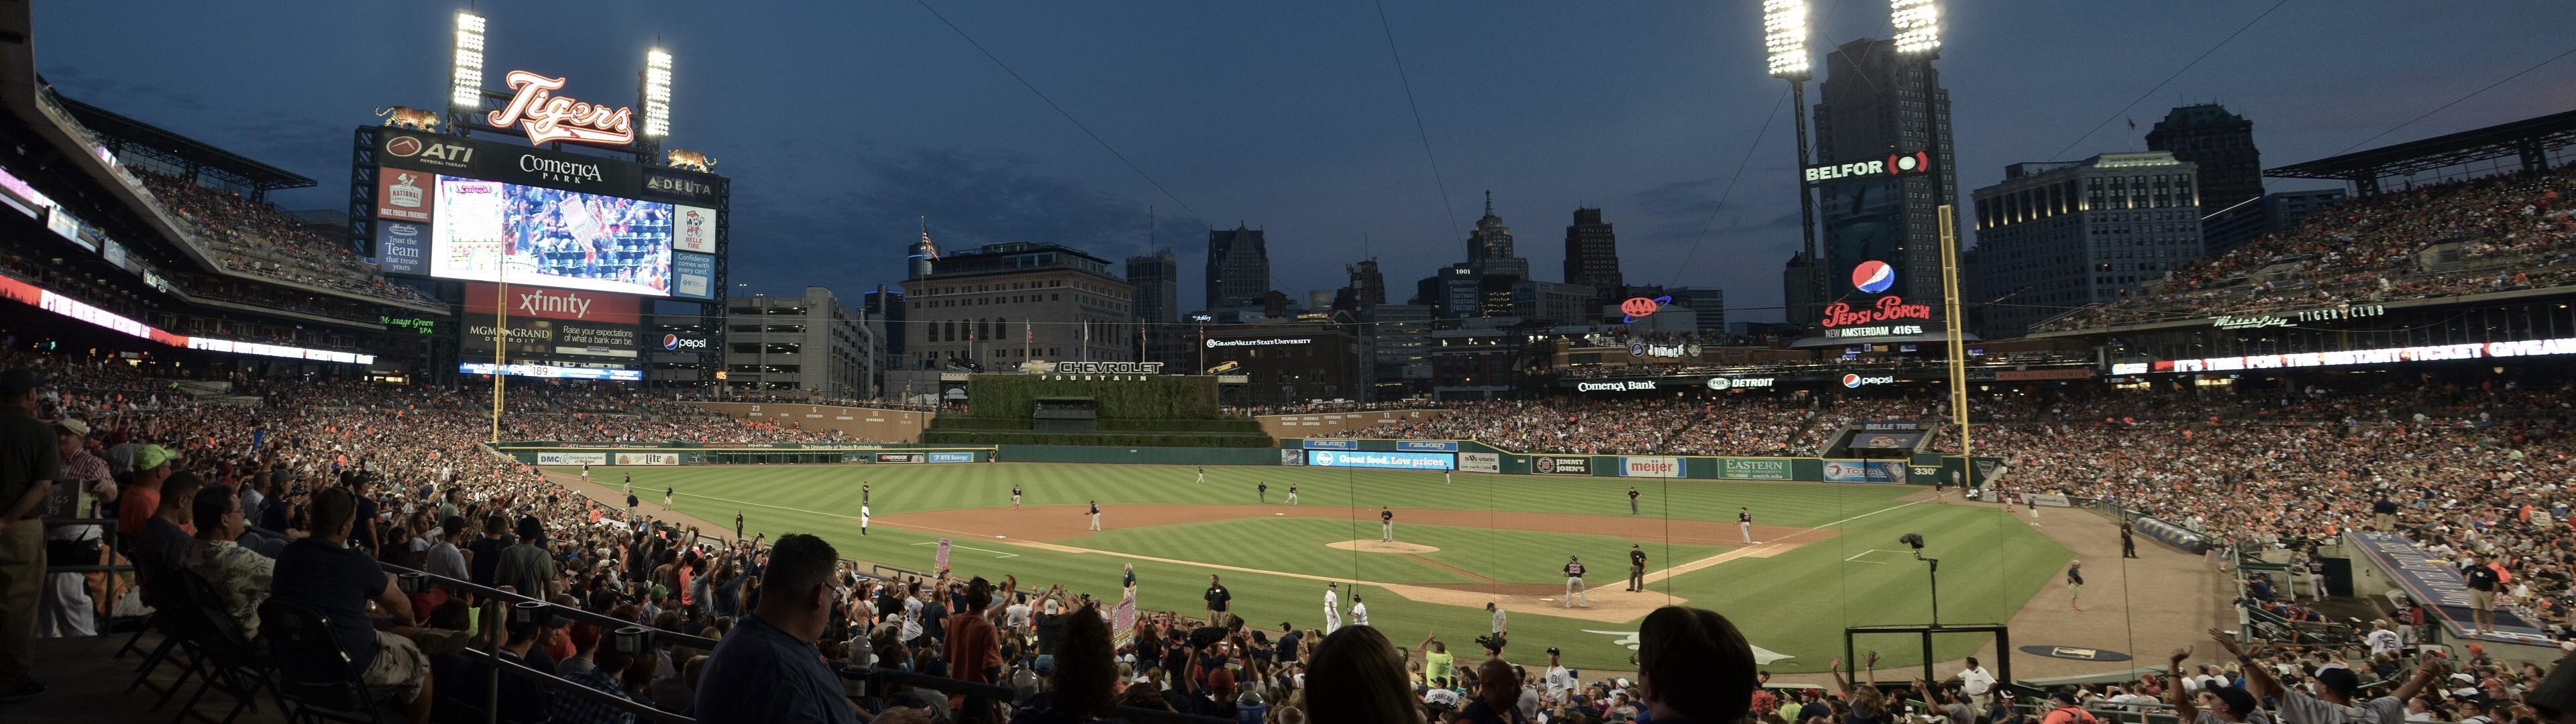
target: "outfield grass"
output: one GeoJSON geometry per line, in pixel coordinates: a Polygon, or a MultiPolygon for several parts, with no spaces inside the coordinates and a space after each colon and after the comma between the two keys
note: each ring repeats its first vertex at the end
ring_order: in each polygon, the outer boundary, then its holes
{"type": "MultiPolygon", "coordinates": [[[[1732,522],[1737,506],[1751,507],[1762,525],[1831,529],[1839,535],[1808,534],[1809,543],[1769,558],[1740,558],[1674,577],[1656,587],[1731,617],[1757,647],[1789,657],[1764,664],[1778,672],[1819,671],[1841,651],[1843,626],[1927,621],[1926,570],[1896,538],[1922,532],[1939,560],[1941,619],[1945,624],[2003,622],[2045,587],[2049,596],[2070,552],[1997,509],[1899,501],[1918,487],[1461,474],[1445,484],[1440,473],[1282,467],[1208,467],[1204,486],[1189,466],[1049,464],[597,467],[594,479],[613,485],[632,471],[638,496],[653,499],[667,484],[678,489],[677,508],[697,518],[728,523],[739,510],[753,533],[818,533],[848,558],[928,569],[939,536],[879,526],[862,538],[855,523],[862,480],[872,485],[871,513],[879,518],[932,510],[1007,508],[1009,487],[1021,484],[1029,505],[1170,503],[1245,504],[1254,502],[1253,485],[1267,481],[1274,502],[1295,482],[1305,505],[1626,515],[1631,483],[1643,491],[1646,516],[1625,529],[1556,533],[1416,525],[1400,526],[1400,539],[1441,548],[1423,558],[1503,583],[1553,584],[1563,551],[1581,551],[1595,565],[1597,596],[1639,596],[1618,590],[1628,543],[1642,544],[1660,567],[1722,553],[1723,547],[1665,545],[1658,517],[1732,522]]],[[[1475,584],[1468,576],[1406,557],[1328,549],[1327,542],[1376,537],[1374,527],[1330,519],[1281,517],[1114,530],[1064,544],[1104,551],[1363,581],[1475,584]]],[[[963,574],[1018,577],[1114,597],[1124,557],[960,540],[951,564],[963,574]]],[[[1547,645],[1563,648],[1569,667],[1625,670],[1635,621],[1615,624],[1557,617],[1535,610],[1512,612],[1512,660],[1536,660],[1547,645]]],[[[1306,629],[1321,625],[1321,583],[1302,578],[1223,571],[1238,614],[1266,629],[1286,620],[1306,629]]],[[[1462,650],[1489,625],[1482,610],[1410,601],[1360,585],[1376,625],[1407,647],[1434,630],[1462,650]]],[[[1209,568],[1136,559],[1142,607],[1197,612],[1209,568]]],[[[1920,661],[1911,638],[1876,642],[1886,668],[1920,661]]],[[[1936,658],[1967,656],[1983,639],[1959,635],[1940,640],[1936,658]]]]}

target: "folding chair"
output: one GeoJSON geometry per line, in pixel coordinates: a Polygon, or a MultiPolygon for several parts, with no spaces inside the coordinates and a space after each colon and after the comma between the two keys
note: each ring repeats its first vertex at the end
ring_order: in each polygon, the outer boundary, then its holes
{"type": "Polygon", "coordinates": [[[183,592],[190,605],[173,611],[179,631],[186,638],[192,666],[163,698],[175,693],[190,673],[202,673],[199,688],[179,709],[172,724],[186,718],[210,689],[218,685],[237,699],[237,704],[222,720],[222,724],[229,724],[245,711],[255,711],[259,692],[268,691],[284,711],[284,699],[272,680],[269,663],[261,656],[259,647],[227,612],[223,598],[211,584],[194,571],[183,571],[180,577],[184,587],[183,592]]]}
{"type": "Polygon", "coordinates": [[[363,683],[362,670],[341,647],[332,632],[330,616],[303,605],[271,598],[260,605],[261,640],[267,643],[277,674],[275,687],[294,708],[285,712],[288,724],[313,720],[383,724],[385,709],[363,683]]]}

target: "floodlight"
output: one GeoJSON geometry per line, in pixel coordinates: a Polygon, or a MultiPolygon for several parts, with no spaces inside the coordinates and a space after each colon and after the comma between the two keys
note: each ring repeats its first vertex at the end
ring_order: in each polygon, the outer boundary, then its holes
{"type": "Polygon", "coordinates": [[[643,113],[644,117],[643,132],[645,136],[657,138],[667,136],[669,131],[669,115],[671,95],[670,86],[672,74],[673,57],[657,47],[648,51],[646,62],[643,113]]]}
{"type": "Polygon", "coordinates": [[[482,100],[486,18],[469,12],[459,12],[457,18],[451,92],[451,106],[462,108],[479,108],[482,100]]]}
{"type": "Polygon", "coordinates": [[[1810,68],[1807,54],[1808,20],[1809,8],[1805,0],[1764,0],[1763,5],[1766,52],[1768,56],[1768,71],[1771,76],[1788,79],[1803,79],[1808,77],[1810,68]]]}
{"type": "Polygon", "coordinates": [[[1897,51],[1902,54],[1917,54],[1936,53],[1940,47],[1940,33],[1938,0],[1890,0],[1892,24],[1896,30],[1893,39],[1897,51]]]}

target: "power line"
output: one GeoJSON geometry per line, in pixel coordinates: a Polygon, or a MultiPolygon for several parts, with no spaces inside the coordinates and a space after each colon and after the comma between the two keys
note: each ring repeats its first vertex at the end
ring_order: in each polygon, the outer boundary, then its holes
{"type": "Polygon", "coordinates": [[[1376,10],[1407,100],[1424,151],[1428,160],[1444,210],[1445,217],[1454,238],[1458,235],[1459,229],[1450,198],[1446,193],[1444,181],[1427,134],[1427,129],[1409,82],[1409,76],[1405,68],[1381,0],[1377,0],[1376,10]]]}
{"type": "MultiPolygon", "coordinates": [[[[1778,112],[1789,96],[1789,90],[1783,89],[1754,139],[1750,143],[1726,187],[1717,199],[1711,213],[1687,250],[1681,264],[1675,268],[1674,281],[1679,282],[1687,271],[1699,247],[1713,227],[1715,219],[1725,211],[1724,203],[1728,200],[1755,152],[1776,119],[1778,112]]],[[[1741,307],[1736,309],[1756,309],[1741,307]]]]}
{"type": "Polygon", "coordinates": [[[1058,113],[1158,191],[1180,206],[1194,218],[1198,216],[1196,211],[1122,154],[1098,134],[1094,132],[994,54],[935,9],[925,0],[915,0],[918,4],[1058,113]]]}
{"type": "Polygon", "coordinates": [[[2280,0],[2222,39],[2178,70],[2111,114],[2085,134],[2073,140],[2058,152],[2051,155],[2052,160],[2063,158],[2066,153],[2114,120],[2118,119],[2129,110],[2220,49],[2257,23],[2284,5],[2289,0],[2280,0]]]}
{"type": "Polygon", "coordinates": [[[2340,155],[2371,142],[2513,80],[2523,75],[2576,53],[2576,47],[2567,50],[2470,93],[2460,97],[2363,140],[2346,147],[2331,155],[2340,155]]]}

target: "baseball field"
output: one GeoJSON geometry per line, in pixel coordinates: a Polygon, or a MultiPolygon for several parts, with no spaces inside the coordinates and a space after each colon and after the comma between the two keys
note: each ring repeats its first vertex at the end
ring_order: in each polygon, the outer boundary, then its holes
{"type": "MultiPolygon", "coordinates": [[[[654,505],[672,487],[677,512],[727,528],[739,512],[751,534],[815,533],[833,543],[845,558],[929,571],[940,539],[952,540],[952,568],[960,574],[1059,584],[1115,602],[1123,563],[1135,565],[1141,608],[1198,613],[1212,573],[1232,592],[1233,612],[1260,629],[1321,627],[1327,582],[1339,583],[1342,609],[1363,598],[1371,623],[1408,648],[1434,632],[1455,651],[1469,652],[1490,627],[1489,600],[1507,612],[1511,659],[1538,661],[1545,646],[1560,647],[1572,668],[1627,669],[1638,621],[1656,606],[1679,603],[1723,612],[1746,632],[1767,670],[1817,672],[1840,653],[1845,626],[1926,623],[1932,616],[1927,568],[1898,537],[1919,532],[1939,564],[1939,618],[1950,624],[2005,622],[2037,595],[2065,596],[2057,582],[2070,551],[1995,507],[1962,505],[1910,486],[1498,475],[1285,467],[1207,467],[1203,484],[1191,466],[1006,463],[1002,464],[630,467],[595,469],[593,481],[613,491],[630,472],[637,496],[654,505]],[[1564,568],[1571,556],[1588,566],[1586,607],[1566,607],[1564,568]],[[1625,591],[1631,545],[1649,556],[1646,592],[1625,591]],[[1395,513],[1395,545],[1380,543],[1380,506],[1395,513]],[[868,535],[859,526],[862,483],[871,487],[868,535]],[[1739,507],[1754,515],[1753,544],[1743,543],[1739,507]],[[1088,532],[1088,505],[1097,501],[1104,531],[1088,532]],[[1026,492],[1019,510],[1008,499],[1015,483],[1026,492]],[[1626,492],[1633,483],[1640,494],[1634,515],[1626,492]],[[1294,484],[1299,504],[1285,502],[1294,484]]],[[[1937,659],[1967,656],[1988,639],[1965,634],[1940,637],[1937,659]]],[[[1909,639],[1880,642],[1884,668],[1918,661],[1909,639]]]]}

